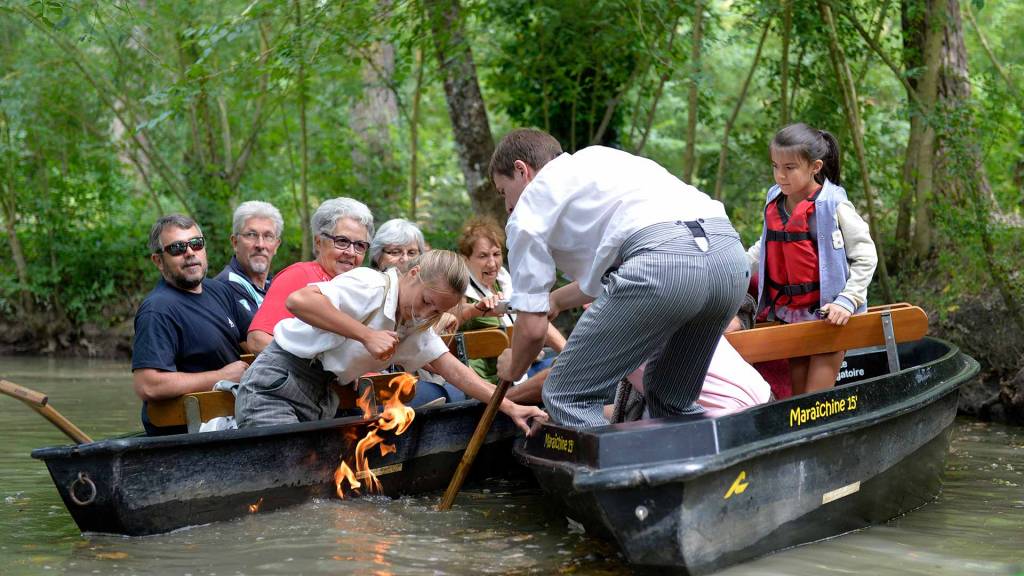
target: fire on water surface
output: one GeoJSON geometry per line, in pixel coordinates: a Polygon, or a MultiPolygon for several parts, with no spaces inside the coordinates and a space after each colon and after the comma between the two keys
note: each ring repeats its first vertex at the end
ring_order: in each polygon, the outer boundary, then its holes
{"type": "MultiPolygon", "coordinates": [[[[381,492],[381,485],[375,474],[370,470],[366,452],[379,445],[381,457],[395,451],[394,445],[385,443],[385,439],[379,432],[389,432],[399,436],[409,427],[415,416],[414,410],[401,402],[401,397],[411,397],[417,379],[409,374],[399,373],[387,383],[387,391],[382,391],[381,396],[384,403],[384,408],[376,422],[370,424],[368,434],[357,443],[355,453],[355,471],[345,461],[345,454],[342,455],[341,462],[335,473],[336,493],[343,500],[347,492],[359,493],[362,484],[359,480],[366,480],[366,494],[381,492]]],[[[357,401],[357,405],[363,410],[363,417],[369,419],[372,415],[370,399],[375,390],[370,385],[357,401]]]]}

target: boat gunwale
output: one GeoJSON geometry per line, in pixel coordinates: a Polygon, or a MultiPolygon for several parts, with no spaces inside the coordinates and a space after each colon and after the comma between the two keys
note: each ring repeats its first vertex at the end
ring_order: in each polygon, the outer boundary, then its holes
{"type": "MultiPolygon", "coordinates": [[[[324,420],[293,423],[280,425],[163,436],[130,435],[103,439],[84,444],[74,444],[36,448],[32,450],[31,457],[45,461],[65,459],[71,457],[105,457],[139,451],[160,450],[170,448],[194,447],[227,442],[237,442],[333,429],[370,424],[377,419],[365,419],[358,415],[324,420]]],[[[484,406],[477,399],[467,399],[462,401],[416,410],[416,417],[429,417],[459,410],[465,410],[484,406]]]]}
{"type": "MultiPolygon", "coordinates": [[[[725,469],[742,461],[817,441],[823,438],[866,428],[894,419],[940,400],[978,372],[980,367],[977,361],[962,352],[955,344],[939,338],[926,337],[921,340],[931,340],[949,348],[946,353],[930,361],[905,368],[895,373],[886,373],[851,384],[850,388],[876,384],[880,381],[962,359],[965,365],[942,381],[902,400],[842,420],[827,422],[811,428],[792,430],[704,455],[658,462],[643,462],[596,469],[584,464],[550,459],[526,453],[521,443],[515,449],[517,457],[527,465],[560,469],[573,476],[572,485],[577,492],[659,485],[688,480],[725,469]]],[[[794,399],[806,398],[816,393],[808,393],[713,419],[716,434],[719,420],[750,417],[755,410],[763,410],[794,399]]]]}

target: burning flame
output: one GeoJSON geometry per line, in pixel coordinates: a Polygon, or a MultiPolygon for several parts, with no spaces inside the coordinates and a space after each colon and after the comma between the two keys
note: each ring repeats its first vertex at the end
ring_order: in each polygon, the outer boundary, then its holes
{"type": "Polygon", "coordinates": [[[263,498],[261,496],[255,504],[250,504],[248,507],[250,513],[255,513],[259,512],[263,502],[263,498]]]}
{"type": "MultiPolygon", "coordinates": [[[[378,433],[386,431],[396,436],[404,433],[414,419],[415,411],[401,402],[401,397],[410,397],[415,389],[417,379],[409,374],[403,373],[397,375],[388,382],[386,390],[381,391],[380,395],[384,405],[381,415],[369,428],[368,434],[357,443],[355,453],[355,471],[343,459],[335,473],[336,494],[344,500],[346,490],[343,484],[347,483],[350,491],[357,491],[363,486],[360,480],[366,480],[366,493],[376,493],[381,491],[381,483],[370,469],[366,452],[379,445],[381,457],[396,451],[394,444],[385,444],[385,438],[378,433]]],[[[373,387],[369,387],[357,401],[357,405],[363,410],[364,419],[372,418],[371,398],[373,387]]]]}

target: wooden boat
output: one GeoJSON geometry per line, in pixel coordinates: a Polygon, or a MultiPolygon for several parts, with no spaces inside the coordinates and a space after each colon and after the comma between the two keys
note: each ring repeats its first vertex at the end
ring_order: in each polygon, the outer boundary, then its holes
{"type": "MultiPolygon", "coordinates": [[[[923,336],[922,329],[904,330],[888,311],[874,311],[855,323],[868,342],[879,325],[878,347],[848,354],[842,380],[834,389],[777,401],[723,417],[679,417],[645,420],[579,431],[547,424],[515,450],[520,460],[530,467],[546,492],[590,533],[614,539],[631,564],[699,575],[781,549],[826,538],[889,520],[926,504],[938,495],[958,399],[958,387],[978,372],[978,364],[948,342],[923,336]]],[[[843,331],[822,325],[818,337],[797,339],[804,346],[825,351],[843,342],[828,335],[843,331]]],[[[741,338],[773,342],[783,349],[785,340],[760,331],[791,332],[797,325],[749,330],[741,338]]],[[[769,347],[747,352],[757,360],[770,359],[769,347]]]]}
{"type": "MultiPolygon", "coordinates": [[[[336,498],[335,472],[344,458],[350,461],[356,445],[375,420],[359,416],[260,428],[152,437],[138,435],[34,450],[31,456],[44,461],[67,508],[82,532],[146,535],[267,511],[320,498],[336,498]]],[[[409,495],[443,489],[450,481],[485,408],[475,399],[450,404],[418,408],[410,427],[401,435],[387,437],[396,450],[382,457],[375,449],[367,457],[387,496],[409,495]]],[[[211,417],[233,413],[233,396],[228,392],[204,392],[149,406],[150,419],[162,425],[186,425],[192,430],[211,417]]],[[[505,476],[511,467],[523,472],[510,453],[517,430],[511,420],[500,414],[491,428],[473,468],[474,477],[505,476]]],[[[456,335],[450,344],[461,357],[494,357],[509,344],[506,334],[496,329],[456,335]]],[[[364,385],[379,387],[388,377],[365,379],[364,385]]]]}
{"type": "MultiPolygon", "coordinates": [[[[344,456],[351,454],[357,441],[365,435],[372,420],[354,417],[279,426],[157,437],[133,436],[70,446],[34,449],[31,456],[44,461],[65,505],[81,531],[137,536],[166,532],[183,527],[230,519],[306,502],[314,498],[336,498],[334,474],[344,456]]],[[[441,490],[448,484],[485,407],[475,400],[419,409],[409,429],[393,439],[397,451],[386,456],[370,455],[370,465],[382,483],[383,493],[391,497],[441,490]]],[[[483,477],[505,474],[514,463],[510,451],[517,431],[509,419],[502,416],[496,420],[474,465],[474,474],[483,477]]]]}

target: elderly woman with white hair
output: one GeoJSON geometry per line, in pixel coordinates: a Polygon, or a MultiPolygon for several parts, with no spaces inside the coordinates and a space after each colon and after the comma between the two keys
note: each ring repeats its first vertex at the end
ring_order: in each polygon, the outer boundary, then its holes
{"type": "Polygon", "coordinates": [[[374,237],[369,249],[370,265],[381,272],[391,267],[397,267],[401,271],[406,262],[415,258],[425,252],[425,242],[423,234],[415,224],[405,219],[395,218],[388,221],[381,225],[374,237]]]}
{"type": "Polygon", "coordinates": [[[329,281],[336,276],[361,266],[374,234],[373,216],[366,204],[350,198],[340,197],[324,201],[313,214],[310,225],[314,244],[315,260],[292,264],[277,274],[249,328],[247,343],[250,352],[259,353],[272,341],[275,327],[281,320],[293,317],[286,307],[286,300],[291,293],[312,283],[329,281]]]}

